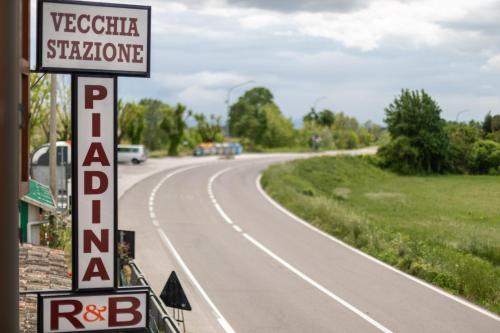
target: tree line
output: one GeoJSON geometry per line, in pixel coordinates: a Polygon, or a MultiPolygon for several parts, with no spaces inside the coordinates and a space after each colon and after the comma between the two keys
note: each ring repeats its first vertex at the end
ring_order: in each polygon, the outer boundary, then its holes
{"type": "Polygon", "coordinates": [[[399,96],[385,109],[385,119],[390,135],[390,142],[379,149],[376,164],[402,174],[430,174],[434,173],[483,174],[500,174],[500,115],[487,114],[483,122],[473,121],[467,123],[455,121],[446,121],[441,116],[442,111],[437,102],[428,94],[424,90],[418,91],[403,90],[399,96]]]}
{"type": "MultiPolygon", "coordinates": [[[[316,149],[350,149],[369,145],[387,140],[387,134],[382,127],[370,122],[360,125],[356,118],[349,116],[342,112],[335,113],[329,110],[317,111],[313,109],[303,117],[303,127],[296,129],[291,119],[284,116],[269,88],[257,87],[245,92],[230,108],[225,126],[221,116],[194,113],[182,104],[170,105],[160,100],[147,98],[134,102],[118,101],[118,143],[144,144],[149,151],[165,151],[168,155],[175,156],[182,151],[190,151],[199,144],[209,142],[215,143],[230,140],[239,141],[248,151],[264,151],[268,149],[282,149],[307,150],[314,146],[313,137],[316,141],[316,149]]],[[[31,82],[30,133],[32,149],[49,141],[49,130],[48,121],[50,105],[50,81],[47,76],[42,77],[38,74],[32,74],[30,78],[31,82]]],[[[57,114],[57,136],[59,141],[67,141],[71,139],[70,101],[70,89],[68,80],[59,80],[57,89],[58,93],[57,114]]]]}
{"type": "Polygon", "coordinates": [[[253,150],[264,150],[268,148],[303,149],[308,149],[314,146],[312,140],[315,139],[318,144],[317,149],[352,149],[381,142],[388,137],[382,127],[371,122],[360,125],[357,119],[349,116],[342,112],[336,112],[326,109],[319,111],[313,109],[303,117],[303,126],[298,129],[294,128],[292,120],[284,116],[274,100],[274,96],[267,88],[257,87],[246,91],[229,110],[228,119],[228,129],[231,136],[242,138],[244,146],[253,150]]]}

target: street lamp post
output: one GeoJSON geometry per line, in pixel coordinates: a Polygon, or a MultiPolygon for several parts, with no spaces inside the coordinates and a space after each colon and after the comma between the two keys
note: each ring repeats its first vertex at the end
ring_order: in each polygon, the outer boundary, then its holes
{"type": "Polygon", "coordinates": [[[236,85],[228,89],[227,94],[226,100],[225,101],[227,108],[228,112],[229,110],[230,96],[233,90],[237,89],[238,88],[248,84],[256,82],[254,80],[250,80],[236,85]]]}
{"type": "MultiPolygon", "coordinates": [[[[245,85],[256,82],[254,80],[250,80],[236,85],[228,89],[226,98],[225,103],[226,103],[227,111],[227,112],[229,116],[230,106],[230,96],[233,90],[234,90],[245,85]]],[[[229,134],[229,124],[230,123],[226,122],[226,134],[229,134]]]]}
{"type": "Polygon", "coordinates": [[[329,98],[325,96],[320,96],[322,97],[319,97],[314,101],[313,106],[313,110],[316,111],[316,109],[317,105],[320,101],[325,100],[329,98]]]}
{"type": "Polygon", "coordinates": [[[459,111],[456,115],[456,122],[458,122],[460,115],[464,113],[471,111],[467,109],[463,109],[465,110],[459,111]]]}

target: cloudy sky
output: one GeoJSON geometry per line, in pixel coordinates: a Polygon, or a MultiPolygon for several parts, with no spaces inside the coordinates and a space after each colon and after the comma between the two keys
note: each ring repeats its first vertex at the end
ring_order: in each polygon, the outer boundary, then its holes
{"type": "Polygon", "coordinates": [[[318,108],[328,108],[354,115],[363,121],[372,120],[382,123],[384,107],[388,105],[402,88],[425,89],[439,102],[446,119],[454,119],[459,111],[468,110],[460,116],[460,120],[482,119],[489,109],[500,114],[500,0],[213,0],[129,0],[120,2],[150,4],[153,8],[152,39],[152,75],[150,79],[120,78],[120,98],[127,100],[138,100],[144,97],[159,98],[169,103],[181,102],[188,105],[193,111],[226,115],[225,102],[228,88],[251,79],[256,82],[234,91],[231,97],[232,102],[247,88],[257,85],[270,88],[284,114],[299,120],[319,96],[327,96],[318,103],[318,108]]]}

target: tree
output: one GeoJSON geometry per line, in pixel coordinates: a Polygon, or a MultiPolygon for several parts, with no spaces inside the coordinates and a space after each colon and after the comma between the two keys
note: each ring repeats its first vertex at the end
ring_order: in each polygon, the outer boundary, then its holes
{"type": "Polygon", "coordinates": [[[30,74],[30,109],[29,134],[32,147],[36,147],[41,144],[48,142],[48,132],[43,131],[43,125],[48,123],[50,87],[50,79],[42,74],[30,74]]]}
{"type": "MultiPolygon", "coordinates": [[[[444,129],[445,125],[445,121],[440,117],[441,109],[433,99],[424,91],[418,91],[402,90],[401,95],[394,100],[385,110],[386,116],[385,121],[388,125],[388,129],[393,139],[404,137],[409,138],[403,142],[409,145],[412,151],[415,150],[417,153],[416,165],[405,167],[399,169],[412,169],[417,172],[428,173],[446,171],[446,167],[448,144],[448,138],[444,129]]],[[[392,147],[397,148],[397,145],[392,145],[383,150],[387,156],[392,156],[388,152],[392,147]]]]}
{"type": "Polygon", "coordinates": [[[492,117],[491,122],[491,132],[493,133],[499,131],[500,131],[500,115],[496,115],[492,117]]]}
{"type": "Polygon", "coordinates": [[[258,143],[266,147],[284,147],[293,145],[294,137],[294,130],[292,120],[283,117],[278,107],[274,104],[268,104],[262,110],[265,116],[265,128],[261,138],[258,143]]]}
{"type": "Polygon", "coordinates": [[[222,127],[221,122],[221,117],[211,114],[208,121],[204,114],[200,113],[193,116],[197,123],[196,128],[202,142],[221,142],[224,140],[224,136],[222,127]]]}
{"type": "Polygon", "coordinates": [[[265,88],[259,87],[247,91],[231,108],[229,116],[229,126],[231,134],[249,140],[250,146],[281,147],[293,144],[294,131],[292,121],[284,117],[279,108],[274,102],[272,93],[265,88]]]}
{"type": "Polygon", "coordinates": [[[490,133],[492,132],[492,118],[491,111],[489,111],[487,115],[486,115],[482,125],[482,129],[485,136],[490,133]]]}
{"type": "Polygon", "coordinates": [[[71,91],[68,79],[61,77],[57,82],[57,96],[58,100],[57,115],[58,124],[57,125],[57,141],[66,141],[71,140],[71,91]]]}
{"type": "Polygon", "coordinates": [[[245,94],[240,97],[236,103],[231,106],[228,116],[228,126],[230,135],[235,136],[242,136],[241,132],[245,127],[241,124],[249,121],[254,122],[253,118],[257,118],[262,108],[268,104],[274,104],[272,93],[268,89],[261,87],[256,87],[245,92],[245,94]]]}
{"type": "Polygon", "coordinates": [[[120,144],[125,138],[132,144],[137,144],[141,143],[144,129],[145,125],[145,108],[143,105],[131,102],[132,103],[128,102],[123,107],[119,107],[118,120],[119,131],[118,140],[120,144]]]}
{"type": "Polygon", "coordinates": [[[311,107],[311,111],[304,116],[303,118],[303,122],[306,123],[314,122],[317,123],[318,121],[318,115],[313,107],[312,109],[311,107]]]}
{"type": "Polygon", "coordinates": [[[314,122],[322,126],[329,127],[330,127],[334,124],[335,120],[335,114],[331,110],[325,109],[319,112],[318,112],[313,108],[311,108],[311,111],[303,117],[303,122],[314,122]]]}
{"type": "Polygon", "coordinates": [[[191,111],[187,111],[186,106],[181,104],[177,104],[174,108],[168,107],[164,109],[163,118],[160,123],[160,128],[164,130],[168,138],[169,143],[168,148],[168,155],[173,156],[178,156],[178,148],[181,142],[184,135],[184,131],[186,127],[186,119],[191,115],[191,111]]]}
{"type": "Polygon", "coordinates": [[[162,101],[154,99],[142,99],[139,103],[144,109],[144,118],[143,141],[144,145],[151,151],[163,148],[168,143],[168,138],[164,130],[159,126],[168,110],[168,107],[162,101]]]}
{"type": "Polygon", "coordinates": [[[334,124],[335,120],[335,114],[330,110],[326,109],[320,112],[319,111],[317,122],[321,125],[326,127],[330,127],[334,124]]]}

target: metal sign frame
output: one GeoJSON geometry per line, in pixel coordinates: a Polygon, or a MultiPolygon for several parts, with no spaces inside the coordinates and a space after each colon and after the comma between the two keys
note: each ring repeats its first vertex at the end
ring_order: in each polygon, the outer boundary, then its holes
{"type": "Polygon", "coordinates": [[[73,269],[72,280],[72,291],[77,292],[83,290],[85,291],[118,290],[118,243],[119,239],[118,230],[118,188],[117,148],[117,103],[118,99],[117,86],[117,77],[112,75],[97,75],[73,74],[71,80],[71,111],[72,145],[72,173],[73,177],[72,184],[72,262],[73,269]],[[114,147],[113,152],[113,176],[114,182],[113,186],[114,212],[113,230],[114,237],[112,238],[114,255],[113,262],[113,273],[114,279],[113,284],[113,288],[92,288],[78,289],[79,267],[78,248],[79,244],[78,239],[78,227],[79,223],[78,212],[78,172],[79,172],[78,157],[78,77],[85,77],[113,79],[114,99],[113,104],[113,143],[114,147]]]}
{"type": "Polygon", "coordinates": [[[112,3],[80,1],[76,0],[38,0],[37,5],[37,27],[36,38],[37,42],[36,59],[36,72],[43,72],[69,74],[81,73],[92,74],[107,74],[120,76],[141,77],[150,78],[151,60],[151,6],[146,6],[112,3]],[[147,48],[146,71],[125,71],[115,70],[89,69],[58,67],[46,67],[42,66],[42,52],[43,30],[42,24],[43,22],[43,3],[50,3],[76,5],[81,5],[97,7],[106,7],[135,9],[147,11],[147,48]]]}

